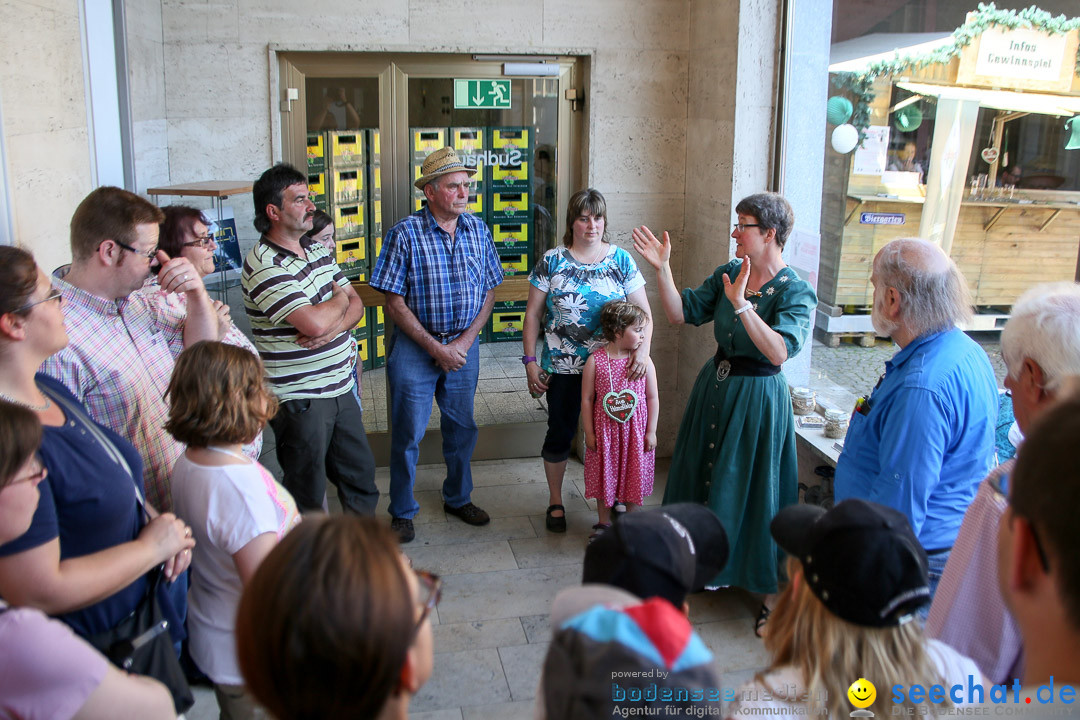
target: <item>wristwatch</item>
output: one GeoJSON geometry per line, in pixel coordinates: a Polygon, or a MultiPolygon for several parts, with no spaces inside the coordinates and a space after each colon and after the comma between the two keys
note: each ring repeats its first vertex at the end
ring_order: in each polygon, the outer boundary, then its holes
{"type": "Polygon", "coordinates": [[[533,356],[522,356],[521,359],[522,364],[527,366],[531,362],[537,362],[537,358],[533,356]]]}

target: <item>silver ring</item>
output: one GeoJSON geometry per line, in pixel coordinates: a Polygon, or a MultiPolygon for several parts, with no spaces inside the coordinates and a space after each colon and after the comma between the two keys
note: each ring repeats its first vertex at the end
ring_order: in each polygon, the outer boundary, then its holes
{"type": "Polygon", "coordinates": [[[187,275],[186,273],[182,275],[182,281],[186,282],[187,280],[187,275]]]}

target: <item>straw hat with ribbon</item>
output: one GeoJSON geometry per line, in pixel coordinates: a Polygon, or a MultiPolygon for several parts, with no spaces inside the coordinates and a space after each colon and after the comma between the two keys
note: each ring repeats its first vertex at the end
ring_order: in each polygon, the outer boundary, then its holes
{"type": "Polygon", "coordinates": [[[422,189],[434,178],[447,174],[458,172],[466,172],[470,177],[476,174],[476,168],[467,166],[461,161],[453,147],[445,147],[428,155],[421,166],[421,176],[414,182],[415,188],[422,189]]]}

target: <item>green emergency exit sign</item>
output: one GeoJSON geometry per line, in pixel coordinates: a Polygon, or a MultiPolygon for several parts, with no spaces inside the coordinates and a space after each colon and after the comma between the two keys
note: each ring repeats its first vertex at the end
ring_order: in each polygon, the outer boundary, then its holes
{"type": "Polygon", "coordinates": [[[455,109],[507,109],[511,108],[510,89],[510,80],[492,79],[454,79],[454,105],[455,109]]]}

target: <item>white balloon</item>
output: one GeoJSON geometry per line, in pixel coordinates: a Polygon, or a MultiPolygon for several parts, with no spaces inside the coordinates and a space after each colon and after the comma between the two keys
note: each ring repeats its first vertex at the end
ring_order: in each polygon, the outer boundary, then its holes
{"type": "Polygon", "coordinates": [[[850,124],[844,124],[836,127],[833,132],[831,138],[831,144],[834,150],[839,153],[844,154],[851,152],[856,146],[859,140],[859,134],[856,128],[850,124]]]}

